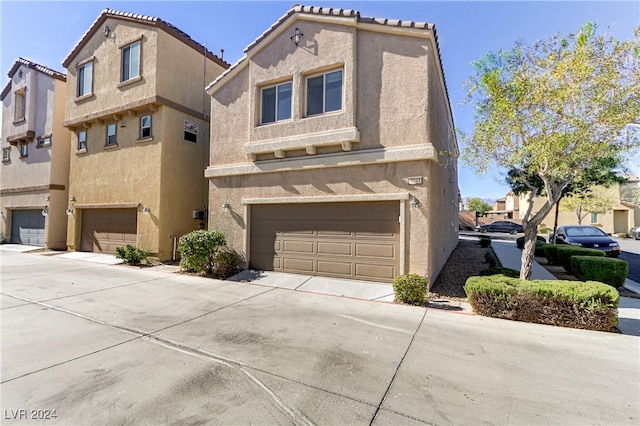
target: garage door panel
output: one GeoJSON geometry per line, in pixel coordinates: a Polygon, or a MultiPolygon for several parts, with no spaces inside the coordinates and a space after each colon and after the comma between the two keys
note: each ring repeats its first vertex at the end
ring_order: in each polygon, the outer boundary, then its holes
{"type": "Polygon", "coordinates": [[[137,242],[137,209],[117,209],[83,209],[82,238],[81,250],[86,251],[110,253],[115,253],[116,248],[125,246],[128,244],[135,245],[137,242]]]}
{"type": "Polygon", "coordinates": [[[252,206],[252,219],[250,233],[250,262],[252,267],[266,269],[272,266],[277,271],[389,282],[393,280],[399,270],[399,202],[333,203],[294,205],[266,205],[252,206]]]}

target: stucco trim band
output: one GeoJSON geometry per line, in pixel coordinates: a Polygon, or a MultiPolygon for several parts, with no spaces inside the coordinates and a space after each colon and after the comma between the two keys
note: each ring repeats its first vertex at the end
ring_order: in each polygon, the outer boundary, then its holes
{"type": "Polygon", "coordinates": [[[66,185],[52,184],[48,185],[44,185],[24,187],[12,188],[7,188],[0,190],[0,194],[9,194],[29,192],[35,192],[51,190],[64,190],[66,185]]]}
{"type": "Polygon", "coordinates": [[[205,178],[211,178],[247,175],[263,173],[270,173],[299,170],[305,170],[322,168],[360,166],[371,164],[377,164],[412,161],[422,161],[426,160],[437,161],[437,154],[433,144],[421,144],[417,145],[409,145],[393,148],[379,148],[367,150],[359,150],[348,152],[319,155],[312,157],[284,159],[280,160],[270,160],[254,163],[232,164],[217,166],[209,166],[205,171],[205,178]]]}
{"type": "Polygon", "coordinates": [[[353,202],[380,201],[392,201],[396,200],[401,201],[410,199],[410,193],[406,193],[392,193],[370,194],[353,194],[341,195],[319,196],[276,197],[266,198],[242,198],[241,202],[243,205],[266,204],[320,203],[353,202]]]}
{"type": "MultiPolygon", "coordinates": [[[[315,153],[315,148],[325,146],[342,145],[346,142],[348,143],[360,141],[360,131],[355,127],[346,128],[308,134],[268,140],[256,143],[249,143],[244,145],[244,152],[253,160],[257,154],[264,154],[279,151],[283,151],[304,149],[311,154],[315,153]]],[[[346,151],[351,149],[342,149],[346,151]]]]}
{"type": "Polygon", "coordinates": [[[74,204],[75,208],[79,209],[106,208],[138,208],[141,203],[101,203],[99,204],[74,204]]]}

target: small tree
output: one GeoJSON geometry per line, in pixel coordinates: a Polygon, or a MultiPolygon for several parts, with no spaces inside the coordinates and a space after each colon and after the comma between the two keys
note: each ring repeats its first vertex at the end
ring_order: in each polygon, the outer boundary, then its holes
{"type": "Polygon", "coordinates": [[[575,213],[579,226],[584,218],[591,213],[605,213],[613,208],[617,200],[612,190],[608,190],[602,187],[594,187],[582,193],[563,198],[560,204],[561,209],[575,213]]]}
{"type": "Polygon", "coordinates": [[[478,216],[482,216],[487,212],[492,210],[492,206],[480,198],[475,197],[467,200],[467,210],[476,212],[478,216]]]}
{"type": "Polygon", "coordinates": [[[577,34],[566,37],[552,36],[528,46],[519,41],[510,52],[492,53],[475,62],[475,75],[469,79],[469,101],[476,106],[476,121],[473,135],[463,137],[465,144],[464,161],[479,173],[486,172],[491,165],[514,171],[519,184],[528,188],[529,207],[524,213],[525,245],[522,255],[521,279],[529,279],[532,271],[537,228],[563,194],[564,189],[573,182],[581,181],[585,173],[602,157],[619,160],[622,154],[640,145],[640,138],[637,131],[630,131],[629,124],[640,118],[640,26],[634,31],[635,39],[620,42],[604,35],[596,35],[596,24],[586,23],[577,34]],[[533,200],[540,192],[532,178],[538,179],[542,184],[547,200],[537,213],[533,213],[533,200]]]}

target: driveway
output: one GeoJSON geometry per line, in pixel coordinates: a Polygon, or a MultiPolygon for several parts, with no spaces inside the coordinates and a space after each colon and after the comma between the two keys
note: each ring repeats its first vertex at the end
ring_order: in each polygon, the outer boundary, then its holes
{"type": "Polygon", "coordinates": [[[640,337],[513,322],[446,311],[296,291],[289,289],[215,280],[118,265],[106,265],[35,254],[2,252],[1,326],[2,338],[1,395],[3,424],[394,424],[637,424],[640,420],[640,337]]]}

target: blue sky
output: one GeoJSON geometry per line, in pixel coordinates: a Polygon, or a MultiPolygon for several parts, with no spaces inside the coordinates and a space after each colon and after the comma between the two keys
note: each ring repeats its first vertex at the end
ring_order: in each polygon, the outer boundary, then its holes
{"type": "MultiPolygon", "coordinates": [[[[402,2],[380,1],[328,1],[315,0],[298,4],[359,10],[362,16],[428,22],[436,25],[446,79],[456,127],[468,133],[473,131],[473,109],[462,104],[465,97],[464,83],[472,73],[471,62],[488,52],[511,48],[518,37],[530,42],[558,32],[565,34],[577,31],[584,22],[593,21],[619,40],[630,39],[634,27],[640,23],[640,1],[571,1],[567,2],[547,1],[504,1],[498,2],[476,1],[416,1],[402,2]]],[[[232,64],[243,55],[243,49],[287,11],[297,1],[137,1],[86,1],[38,2],[1,0],[0,5],[1,45],[1,88],[8,82],[7,72],[17,58],[22,57],[60,71],[65,71],[61,64],[63,60],[104,8],[144,14],[158,17],[176,26],[217,54],[224,48],[224,59],[232,64]]],[[[463,197],[500,198],[509,190],[500,177],[491,175],[477,176],[460,162],[459,186],[463,197]]],[[[630,166],[632,171],[640,175],[640,159],[634,157],[630,166]]]]}

